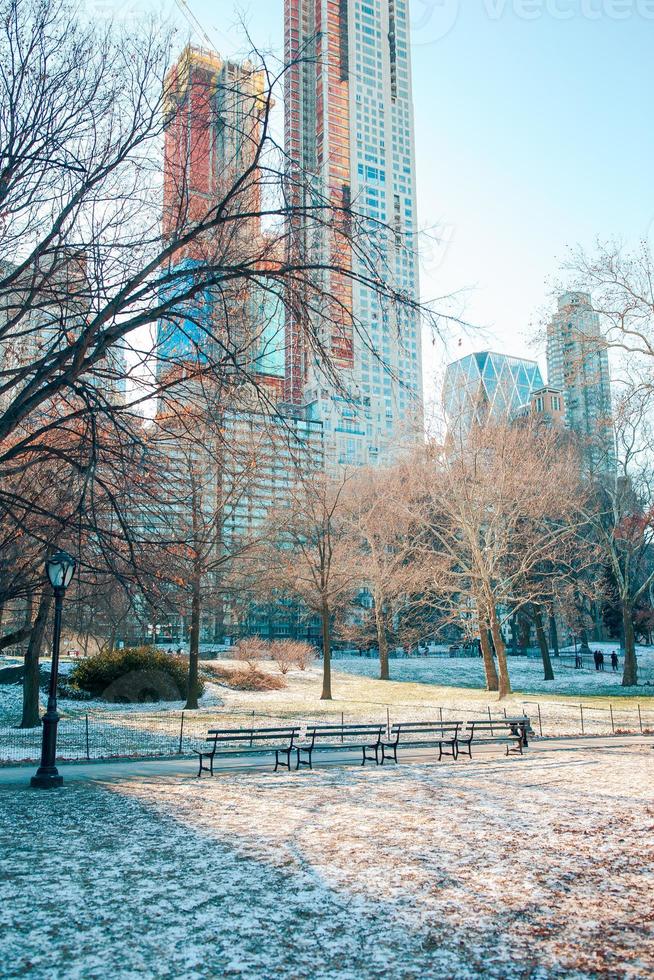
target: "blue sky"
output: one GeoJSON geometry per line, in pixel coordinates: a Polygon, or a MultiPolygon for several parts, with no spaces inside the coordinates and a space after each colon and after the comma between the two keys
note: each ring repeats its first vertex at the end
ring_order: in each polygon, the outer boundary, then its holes
{"type": "MultiPolygon", "coordinates": [[[[455,304],[472,323],[487,330],[483,336],[452,334],[446,350],[426,344],[427,389],[444,358],[487,346],[518,354],[538,353],[530,339],[550,304],[549,294],[570,245],[592,245],[596,238],[622,238],[627,244],[654,237],[654,128],[651,123],[652,51],[654,44],[654,0],[413,0],[412,50],[417,149],[419,221],[422,227],[433,229],[440,241],[428,249],[421,268],[424,299],[465,289],[455,304]]],[[[233,0],[186,0],[214,46],[226,54],[243,53],[243,38],[233,29],[241,9],[257,45],[281,51],[283,0],[253,0],[238,7],[233,0]]],[[[86,0],[93,7],[128,17],[140,17],[146,9],[163,10],[180,20],[180,37],[193,30],[196,43],[209,43],[182,16],[174,0],[86,0]]]]}

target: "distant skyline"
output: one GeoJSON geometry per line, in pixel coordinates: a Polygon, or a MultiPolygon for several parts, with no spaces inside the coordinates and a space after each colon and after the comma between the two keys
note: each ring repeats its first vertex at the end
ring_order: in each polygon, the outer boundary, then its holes
{"type": "MultiPolygon", "coordinates": [[[[549,294],[570,245],[592,246],[596,238],[618,238],[630,245],[654,236],[654,193],[651,176],[654,136],[648,118],[652,47],[654,39],[654,2],[647,0],[436,0],[411,0],[413,79],[417,139],[418,213],[421,229],[434,228],[442,241],[425,250],[421,271],[423,300],[464,290],[454,307],[472,324],[485,329],[482,336],[452,332],[446,350],[425,338],[425,398],[433,397],[434,375],[445,362],[476,349],[493,349],[521,356],[536,357],[544,366],[544,351],[529,343],[544,312],[556,309],[549,294]]],[[[237,8],[233,0],[188,0],[186,20],[174,0],[87,0],[88,9],[97,15],[112,15],[136,23],[150,12],[168,15],[180,25],[180,46],[189,32],[195,43],[210,44],[226,55],[243,54],[246,44],[236,28],[240,10],[257,46],[282,55],[283,0],[254,0],[237,8]]]]}

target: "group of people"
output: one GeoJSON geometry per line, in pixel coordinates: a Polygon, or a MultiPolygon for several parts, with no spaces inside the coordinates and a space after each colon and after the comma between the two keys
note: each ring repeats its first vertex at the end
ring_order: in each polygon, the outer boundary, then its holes
{"type": "MultiPolygon", "coordinates": [[[[601,650],[597,649],[592,652],[596,671],[604,671],[605,667],[605,658],[604,654],[601,650]]],[[[619,660],[617,651],[612,651],[610,655],[611,667],[613,672],[617,672],[619,667],[619,660]]],[[[575,653],[575,666],[578,670],[583,668],[583,660],[581,652],[575,653]]]]}
{"type": "MultiPolygon", "coordinates": [[[[600,650],[594,650],[593,655],[596,671],[604,671],[605,658],[604,653],[600,650]]],[[[612,651],[610,656],[612,671],[617,673],[619,664],[618,655],[616,651],[612,651]]]]}

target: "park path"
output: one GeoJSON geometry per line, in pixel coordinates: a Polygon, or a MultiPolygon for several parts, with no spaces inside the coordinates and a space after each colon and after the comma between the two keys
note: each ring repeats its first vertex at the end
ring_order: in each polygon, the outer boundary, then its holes
{"type": "MultiPolygon", "coordinates": [[[[172,759],[104,760],[87,763],[58,763],[58,768],[66,782],[112,782],[179,777],[196,779],[198,763],[195,758],[177,757],[172,759]]],[[[654,750],[654,736],[606,736],[566,737],[533,739],[525,755],[531,757],[563,751],[577,750],[581,753],[605,748],[610,749],[639,745],[650,745],[654,750]]],[[[265,771],[272,768],[270,754],[252,757],[215,761],[214,774],[230,772],[265,771]]],[[[0,787],[28,784],[31,776],[36,771],[36,765],[0,767],[0,787]]],[[[452,764],[461,765],[469,761],[463,756],[455,764],[450,760],[435,763],[433,748],[402,753],[400,764],[433,762],[437,765],[452,764]]],[[[322,753],[316,767],[353,765],[352,753],[322,753]]],[[[504,753],[501,745],[478,746],[474,751],[475,759],[493,760],[504,753]]]]}

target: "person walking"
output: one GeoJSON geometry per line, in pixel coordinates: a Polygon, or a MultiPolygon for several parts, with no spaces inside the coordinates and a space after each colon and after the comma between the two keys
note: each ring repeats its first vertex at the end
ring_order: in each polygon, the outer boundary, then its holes
{"type": "Polygon", "coordinates": [[[604,655],[602,651],[598,651],[599,666],[599,670],[603,672],[604,670],[604,666],[605,660],[604,655]]]}
{"type": "Polygon", "coordinates": [[[616,651],[611,652],[611,664],[613,672],[617,672],[619,665],[618,655],[616,651]]]}
{"type": "Polygon", "coordinates": [[[600,671],[600,654],[598,650],[594,650],[596,651],[593,651],[593,657],[596,671],[600,671]]]}

